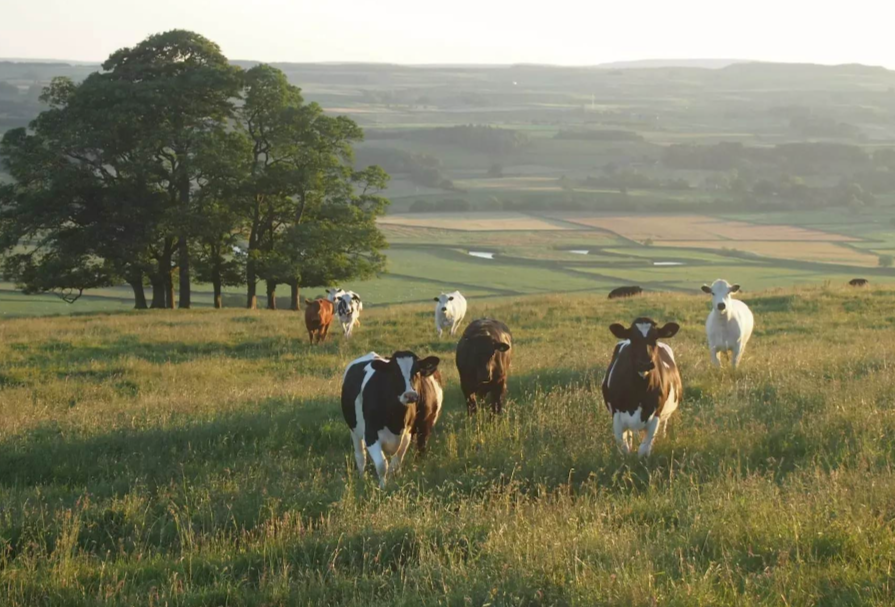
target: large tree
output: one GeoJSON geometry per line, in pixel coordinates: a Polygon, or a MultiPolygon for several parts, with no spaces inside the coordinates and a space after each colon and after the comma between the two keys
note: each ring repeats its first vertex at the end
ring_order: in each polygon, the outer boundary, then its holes
{"type": "MultiPolygon", "coordinates": [[[[299,88],[289,84],[284,74],[272,66],[260,65],[247,71],[243,105],[237,112],[239,130],[248,140],[250,151],[247,161],[248,174],[239,208],[247,228],[247,258],[246,262],[247,308],[257,307],[256,285],[260,277],[267,283],[267,308],[276,308],[276,285],[286,283],[292,287],[291,308],[298,309],[298,288],[307,283],[301,275],[314,275],[309,266],[309,252],[304,240],[311,233],[301,227],[321,221],[333,223],[335,217],[346,231],[342,236],[333,231],[326,232],[334,238],[357,238],[347,244],[356,260],[357,274],[362,275],[382,268],[380,251],[385,243],[372,221],[384,210],[385,200],[373,194],[384,186],[387,178],[381,170],[372,169],[358,173],[351,169],[352,144],[362,138],[362,130],[348,118],[327,116],[318,104],[304,102],[299,88]],[[352,235],[347,232],[360,225],[374,228],[361,230],[352,235]],[[336,210],[340,208],[346,211],[340,216],[336,210]]],[[[327,283],[322,277],[316,287],[327,283]]]]}
{"type": "MultiPolygon", "coordinates": [[[[176,238],[177,262],[179,269],[179,307],[189,308],[191,304],[190,259],[190,243],[201,222],[194,196],[195,185],[201,167],[209,164],[213,159],[202,158],[202,153],[216,152],[216,146],[208,145],[207,139],[216,137],[227,128],[242,83],[241,70],[231,65],[216,44],[193,32],[175,30],[151,36],[134,47],[118,50],[102,65],[106,73],[98,76],[119,86],[122,93],[127,93],[132,119],[140,123],[141,144],[154,150],[156,184],[168,194],[175,217],[171,224],[176,238]]],[[[120,97],[112,103],[122,103],[120,97]]]]}

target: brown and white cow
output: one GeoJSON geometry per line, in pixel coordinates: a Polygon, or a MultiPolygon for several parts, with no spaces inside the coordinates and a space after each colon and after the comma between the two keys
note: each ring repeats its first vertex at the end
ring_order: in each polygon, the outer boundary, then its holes
{"type": "Polygon", "coordinates": [[[664,434],[668,419],[679,406],[682,396],[682,382],[671,347],[657,340],[674,336],[680,329],[679,325],[672,322],[660,327],[650,318],[641,317],[636,319],[628,329],[620,324],[611,324],[610,331],[621,340],[616,346],[602,385],[602,392],[607,408],[613,416],[613,431],[619,447],[623,453],[631,453],[633,446],[632,433],[639,432],[642,437],[638,452],[641,457],[649,455],[656,435],[661,425],[664,434]]]}
{"type": "Polygon", "coordinates": [[[456,352],[456,361],[463,393],[466,399],[468,415],[473,415],[477,410],[477,396],[484,397],[490,394],[493,413],[501,413],[511,358],[512,336],[508,328],[503,322],[491,319],[478,319],[469,324],[459,341],[456,352]]]}
{"type": "Polygon", "coordinates": [[[332,322],[334,314],[334,306],[332,302],[326,299],[318,299],[314,300],[306,299],[305,318],[306,326],[309,336],[309,340],[311,344],[319,343],[326,340],[329,328],[332,322]]]}

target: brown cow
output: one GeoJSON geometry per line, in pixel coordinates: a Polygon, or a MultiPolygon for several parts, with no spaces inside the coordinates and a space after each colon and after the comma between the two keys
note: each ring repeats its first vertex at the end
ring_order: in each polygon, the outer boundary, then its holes
{"type": "Polygon", "coordinates": [[[309,340],[311,344],[319,343],[326,340],[329,328],[333,319],[334,313],[334,308],[333,303],[325,299],[310,300],[306,298],[305,318],[306,326],[309,336],[309,340]]]}
{"type": "Polygon", "coordinates": [[[866,286],[869,282],[866,278],[855,278],[849,281],[849,285],[855,287],[861,287],[866,286]]]}
{"type": "Polygon", "coordinates": [[[501,413],[510,363],[510,350],[512,346],[512,336],[507,326],[500,321],[489,319],[480,319],[472,322],[465,330],[458,344],[456,354],[456,362],[459,373],[462,390],[466,399],[468,415],[476,414],[477,406],[477,396],[483,398],[490,393],[492,413],[501,413]]]}

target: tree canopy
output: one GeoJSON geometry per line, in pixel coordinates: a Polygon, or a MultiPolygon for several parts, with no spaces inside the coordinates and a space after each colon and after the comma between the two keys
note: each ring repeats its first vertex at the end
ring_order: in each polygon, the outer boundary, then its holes
{"type": "Polygon", "coordinates": [[[383,269],[385,241],[374,222],[388,204],[380,195],[389,178],[379,167],[354,169],[352,145],[364,137],[361,128],[348,118],[327,116],[319,105],[307,102],[279,69],[263,64],[244,71],[230,64],[214,43],[193,32],[176,30],[152,36],[133,47],[119,50],[80,84],[58,77],[43,92],[42,100],[49,105],[28,127],[7,131],[0,144],[0,161],[14,180],[0,191],[0,245],[6,253],[3,270],[27,292],[53,292],[71,302],[86,289],[130,283],[137,308],[147,307],[144,284],[152,285],[152,307],[175,307],[174,273],[179,274],[179,306],[190,307],[191,278],[213,284],[215,306],[222,306],[222,287],[246,284],[248,307],[255,307],[258,280],[267,282],[268,307],[275,307],[275,286],[290,284],[296,309],[299,288],[368,276],[383,269]]]}

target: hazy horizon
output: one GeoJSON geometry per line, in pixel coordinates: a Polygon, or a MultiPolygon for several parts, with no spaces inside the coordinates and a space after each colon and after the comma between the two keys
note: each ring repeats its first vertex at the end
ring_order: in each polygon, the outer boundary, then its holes
{"type": "Polygon", "coordinates": [[[522,9],[518,3],[457,0],[449,10],[435,9],[407,0],[384,0],[374,5],[351,0],[334,5],[283,6],[273,0],[260,0],[250,6],[236,0],[161,0],[145,6],[128,6],[124,12],[113,0],[85,0],[75,12],[62,0],[39,0],[0,7],[0,57],[30,60],[100,62],[117,49],[133,45],[150,34],[178,28],[194,30],[218,43],[228,57],[247,61],[288,62],[503,65],[524,63],[564,66],[587,66],[621,61],[706,59],[733,59],[755,61],[829,64],[857,63],[895,68],[895,47],[886,46],[885,19],[865,19],[874,12],[875,1],[855,0],[847,12],[801,0],[785,3],[757,0],[746,10],[723,9],[708,0],[686,0],[673,4],[649,0],[634,5],[594,7],[567,0],[555,0],[547,11],[522,9]]]}

